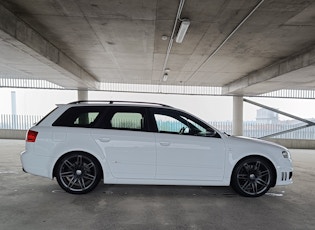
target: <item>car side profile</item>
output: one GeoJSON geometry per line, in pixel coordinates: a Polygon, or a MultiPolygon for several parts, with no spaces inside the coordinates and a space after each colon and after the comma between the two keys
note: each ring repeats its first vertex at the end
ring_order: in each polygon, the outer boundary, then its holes
{"type": "Polygon", "coordinates": [[[25,172],[57,180],[62,189],[72,194],[83,194],[92,191],[102,179],[105,184],[139,184],[162,185],[230,186],[238,193],[243,196],[256,197],[263,195],[272,187],[279,185],[286,185],[292,183],[292,175],[293,171],[290,153],[286,148],[263,140],[231,136],[223,133],[194,116],[181,110],[166,105],[141,102],[103,101],[79,101],[59,106],[27,131],[25,151],[21,153],[22,168],[25,172]]]}

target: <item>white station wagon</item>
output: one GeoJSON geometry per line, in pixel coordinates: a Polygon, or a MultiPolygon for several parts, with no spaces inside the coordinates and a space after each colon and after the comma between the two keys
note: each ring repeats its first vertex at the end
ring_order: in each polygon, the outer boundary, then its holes
{"type": "Polygon", "coordinates": [[[101,179],[106,184],[139,184],[162,185],[227,186],[231,186],[240,195],[251,197],[257,197],[266,193],[271,186],[292,184],[292,163],[289,151],[281,146],[261,140],[231,136],[223,133],[192,115],[169,106],[160,104],[139,102],[105,101],[79,101],[64,105],[60,105],[37,124],[28,130],[26,140],[26,150],[20,154],[24,171],[33,174],[53,179],[55,177],[62,188],[69,193],[78,194],[88,193],[95,188],[101,179]]]}

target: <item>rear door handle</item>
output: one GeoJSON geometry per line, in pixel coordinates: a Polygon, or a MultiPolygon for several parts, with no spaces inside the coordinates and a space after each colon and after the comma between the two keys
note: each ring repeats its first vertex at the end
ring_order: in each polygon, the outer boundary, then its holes
{"type": "Polygon", "coordinates": [[[170,144],[170,142],[160,142],[160,145],[163,146],[169,146],[170,144]]]}
{"type": "Polygon", "coordinates": [[[109,142],[110,140],[110,138],[102,137],[104,138],[99,138],[99,141],[104,142],[109,142]]]}

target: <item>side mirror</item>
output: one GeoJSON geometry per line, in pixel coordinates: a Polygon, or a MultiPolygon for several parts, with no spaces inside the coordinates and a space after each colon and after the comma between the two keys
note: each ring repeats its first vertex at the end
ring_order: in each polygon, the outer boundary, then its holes
{"type": "Polygon", "coordinates": [[[207,130],[206,135],[208,137],[212,137],[216,136],[217,132],[214,130],[207,130]]]}

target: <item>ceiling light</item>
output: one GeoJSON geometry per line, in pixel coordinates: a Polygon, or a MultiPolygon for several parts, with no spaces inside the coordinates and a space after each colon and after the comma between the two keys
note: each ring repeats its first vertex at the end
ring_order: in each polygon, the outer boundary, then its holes
{"type": "Polygon", "coordinates": [[[160,38],[164,41],[166,41],[168,38],[168,36],[164,35],[160,38]]]}
{"type": "Polygon", "coordinates": [[[183,19],[181,23],[180,28],[179,27],[178,33],[176,37],[176,42],[178,43],[182,43],[183,40],[188,28],[190,24],[190,21],[187,19],[183,19]]]}

